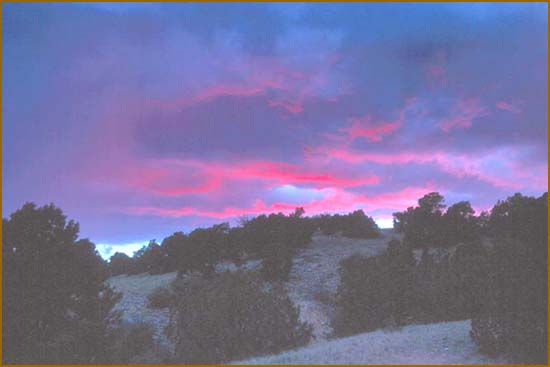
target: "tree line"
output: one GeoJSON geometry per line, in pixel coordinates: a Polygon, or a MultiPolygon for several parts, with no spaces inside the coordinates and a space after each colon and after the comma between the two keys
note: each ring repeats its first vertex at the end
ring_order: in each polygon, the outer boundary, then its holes
{"type": "Polygon", "coordinates": [[[222,261],[230,261],[240,267],[247,259],[262,260],[262,273],[266,280],[287,280],[295,252],[310,243],[315,230],[319,230],[324,234],[330,235],[337,234],[353,238],[374,238],[380,235],[379,229],[373,219],[360,210],[345,215],[335,214],[327,214],[311,217],[305,217],[303,208],[298,208],[289,215],[279,214],[262,215],[252,218],[242,218],[239,226],[230,227],[228,223],[220,223],[207,228],[198,228],[187,234],[180,231],[168,236],[159,244],[154,240],[139,250],[131,257],[122,253],[115,253],[109,260],[111,275],[144,273],[158,274],[176,271],[181,275],[192,273],[213,274],[216,264],[222,261]]]}

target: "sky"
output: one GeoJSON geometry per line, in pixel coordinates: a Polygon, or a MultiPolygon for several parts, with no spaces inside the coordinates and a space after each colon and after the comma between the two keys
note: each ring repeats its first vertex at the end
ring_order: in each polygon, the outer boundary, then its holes
{"type": "Polygon", "coordinates": [[[467,199],[478,213],[516,192],[539,196],[548,188],[548,32],[547,3],[442,3],[438,4],[390,3],[286,3],[8,3],[3,5],[2,38],[2,213],[4,218],[30,200],[40,206],[52,202],[80,224],[81,236],[92,239],[106,258],[118,250],[130,254],[152,239],[161,240],[174,232],[227,221],[235,225],[239,217],[275,212],[289,213],[301,205],[308,215],[365,210],[381,227],[391,226],[392,213],[414,205],[426,192],[439,191],[449,204],[467,199]]]}

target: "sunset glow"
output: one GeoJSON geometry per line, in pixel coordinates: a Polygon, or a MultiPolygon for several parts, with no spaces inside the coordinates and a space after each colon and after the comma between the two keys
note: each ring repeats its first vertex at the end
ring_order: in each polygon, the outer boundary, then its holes
{"type": "Polygon", "coordinates": [[[274,212],[290,213],[302,205],[307,215],[362,209],[382,226],[391,226],[391,214],[415,204],[418,198],[431,191],[439,191],[450,203],[468,199],[474,208],[486,209],[515,192],[538,196],[548,188],[547,69],[547,4],[538,3],[510,4],[354,4],[252,4],[147,3],[131,4],[8,3],[3,5],[3,217],[30,201],[40,205],[53,202],[80,223],[82,236],[102,245],[103,256],[114,251],[132,252],[151,239],[161,240],[174,232],[225,221],[235,224],[239,217],[274,212]]]}

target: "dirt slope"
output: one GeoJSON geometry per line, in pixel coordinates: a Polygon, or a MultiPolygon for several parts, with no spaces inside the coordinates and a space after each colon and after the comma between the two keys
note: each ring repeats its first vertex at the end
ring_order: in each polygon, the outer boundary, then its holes
{"type": "Polygon", "coordinates": [[[334,296],[340,281],[338,268],[341,260],[354,254],[360,254],[372,256],[383,250],[391,237],[395,236],[391,230],[383,230],[381,238],[376,239],[360,240],[331,236],[315,235],[309,247],[301,250],[295,258],[287,288],[290,296],[295,303],[300,306],[302,320],[309,322],[314,328],[315,343],[324,340],[332,331],[329,324],[332,310],[326,303],[322,302],[323,298],[329,298],[334,296]]]}
{"type": "Polygon", "coordinates": [[[273,356],[261,357],[233,363],[236,364],[336,364],[340,365],[359,364],[446,364],[507,364],[505,359],[493,359],[478,353],[475,345],[469,336],[470,321],[461,321],[422,325],[407,326],[396,330],[380,330],[317,344],[273,356]]]}

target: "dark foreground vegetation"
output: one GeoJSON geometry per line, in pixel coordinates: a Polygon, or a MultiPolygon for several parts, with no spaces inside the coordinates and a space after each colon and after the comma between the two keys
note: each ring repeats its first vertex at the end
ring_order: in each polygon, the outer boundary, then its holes
{"type": "Polygon", "coordinates": [[[547,359],[547,193],[538,198],[527,197],[517,194],[497,203],[490,213],[483,213],[476,218],[468,202],[461,202],[451,206],[444,212],[443,196],[432,192],[420,199],[417,207],[395,214],[395,228],[404,233],[403,242],[392,240],[384,252],[376,257],[353,256],[341,262],[341,284],[338,290],[333,328],[336,336],[350,335],[389,326],[396,326],[421,322],[435,322],[468,319],[472,320],[471,336],[483,352],[507,356],[519,362],[545,364],[547,359]],[[418,262],[412,251],[417,248],[423,250],[418,262]]]}
{"type": "MultiPolygon", "coordinates": [[[[223,363],[256,355],[278,352],[306,344],[311,339],[311,327],[299,320],[299,311],[288,297],[282,283],[288,279],[293,257],[299,249],[309,244],[315,231],[358,238],[378,237],[380,232],[373,220],[360,211],[344,215],[305,216],[300,208],[290,215],[274,214],[243,220],[240,226],[231,228],[227,222],[187,233],[177,232],[158,243],[153,241],[130,257],[117,253],[107,262],[103,261],[90,241],[78,238],[79,224],[68,220],[53,204],[42,207],[27,203],[3,222],[3,362],[7,364],[34,364],[223,363]],[[122,313],[112,310],[121,296],[104,282],[111,275],[144,273],[157,274],[177,271],[179,276],[170,287],[158,289],[149,298],[150,308],[169,308],[171,319],[165,332],[174,343],[175,351],[169,351],[157,344],[151,325],[122,323],[122,313]],[[230,261],[239,267],[249,259],[261,260],[259,271],[215,272],[215,265],[221,261],[230,261]]],[[[475,216],[468,202],[460,202],[445,209],[443,197],[435,192],[420,199],[416,207],[394,215],[395,229],[403,233],[403,240],[391,240],[383,253],[374,257],[353,256],[341,262],[341,281],[336,300],[336,313],[332,323],[336,336],[350,335],[389,326],[472,318],[472,337],[483,352],[510,356],[524,363],[546,363],[547,337],[547,193],[539,198],[516,195],[498,203],[490,212],[475,216]]]]}
{"type": "Polygon", "coordinates": [[[175,359],[178,363],[189,364],[208,364],[221,363],[253,356],[277,353],[283,350],[307,344],[311,337],[311,328],[306,324],[299,321],[299,311],[291,301],[280,283],[265,283],[255,274],[248,274],[244,272],[224,272],[207,279],[201,278],[177,279],[172,286],[175,291],[175,300],[171,308],[171,326],[167,331],[175,344],[175,359]]]}

